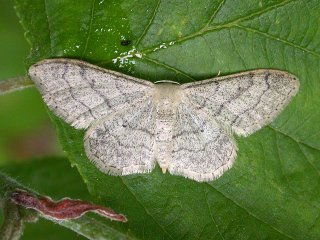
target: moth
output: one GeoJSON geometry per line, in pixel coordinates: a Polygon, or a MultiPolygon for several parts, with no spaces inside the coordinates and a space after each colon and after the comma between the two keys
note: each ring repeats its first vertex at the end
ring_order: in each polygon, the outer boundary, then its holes
{"type": "Polygon", "coordinates": [[[201,182],[216,179],[232,166],[237,156],[237,146],[232,133],[242,136],[248,136],[274,120],[296,94],[299,88],[299,81],[295,76],[282,71],[263,69],[188,83],[181,85],[172,81],[164,80],[154,83],[98,67],[82,61],[70,59],[48,59],[37,63],[30,67],[29,74],[35,83],[49,109],[62,119],[77,129],[86,129],[84,140],[84,145],[87,156],[101,171],[113,175],[124,175],[151,172],[157,162],[163,171],[178,175],[201,182]]]}

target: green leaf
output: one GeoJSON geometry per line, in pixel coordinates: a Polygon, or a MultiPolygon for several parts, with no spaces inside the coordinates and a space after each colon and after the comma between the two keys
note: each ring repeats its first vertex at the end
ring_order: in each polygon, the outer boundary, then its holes
{"type": "Polygon", "coordinates": [[[150,174],[114,177],[99,172],[87,158],[83,148],[83,132],[77,131],[52,115],[52,120],[56,124],[63,147],[87,184],[91,193],[105,201],[108,205],[127,215],[129,222],[125,225],[110,223],[113,227],[139,239],[320,239],[320,129],[319,92],[320,46],[320,3],[316,0],[305,1],[281,0],[263,1],[240,0],[165,1],[155,0],[139,1],[93,0],[71,1],[17,0],[17,9],[32,49],[28,65],[45,58],[56,57],[67,57],[87,60],[92,63],[149,80],[171,79],[182,83],[251,69],[272,68],[288,71],[296,75],[300,80],[301,86],[298,95],[273,123],[247,138],[237,138],[239,149],[235,166],[217,180],[209,183],[200,183],[163,173],[157,168],[150,174]],[[121,44],[122,40],[132,41],[129,45],[121,44]]]}

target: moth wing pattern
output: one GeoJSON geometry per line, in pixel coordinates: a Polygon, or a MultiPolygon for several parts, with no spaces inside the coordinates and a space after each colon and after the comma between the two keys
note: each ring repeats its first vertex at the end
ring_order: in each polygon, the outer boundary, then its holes
{"type": "MultiPolygon", "coordinates": [[[[85,151],[89,159],[103,172],[113,175],[124,175],[150,172],[155,166],[157,159],[160,166],[160,156],[165,156],[165,165],[171,174],[180,175],[200,182],[213,180],[219,177],[232,166],[237,155],[237,146],[232,133],[242,136],[248,136],[274,120],[288,104],[297,93],[299,89],[299,82],[296,77],[286,72],[268,69],[261,69],[179,85],[176,91],[160,90],[153,83],[109,70],[78,60],[57,58],[40,61],[29,68],[29,74],[40,91],[45,102],[51,111],[77,129],[86,129],[84,140],[85,151]],[[162,146],[159,142],[165,142],[162,146]]],[[[173,83],[168,80],[163,80],[167,84],[173,83]]]]}
{"type": "Polygon", "coordinates": [[[282,111],[296,94],[299,88],[299,82],[295,76],[283,71],[264,69],[260,69],[227,76],[214,78],[202,81],[182,85],[184,94],[188,102],[193,105],[195,109],[202,111],[209,115],[221,125],[233,131],[237,134],[243,136],[247,136],[258,130],[264,126],[272,122],[282,111]]]}
{"type": "Polygon", "coordinates": [[[31,66],[29,70],[29,74],[42,94],[44,100],[52,112],[77,129],[84,129],[90,126],[92,122],[119,110],[126,108],[143,98],[148,97],[151,93],[154,85],[150,82],[142,80],[119,73],[101,68],[91,64],[82,61],[70,59],[61,59],[57,58],[44,60],[31,66]]]}
{"type": "Polygon", "coordinates": [[[213,180],[221,176],[225,171],[231,167],[236,157],[237,146],[232,136],[225,132],[213,119],[207,118],[209,117],[196,111],[187,103],[182,103],[178,106],[176,120],[174,125],[172,143],[172,158],[170,162],[168,170],[172,174],[180,175],[200,182],[213,180]]]}
{"type": "Polygon", "coordinates": [[[156,111],[151,99],[141,101],[127,109],[119,112],[116,112],[94,123],[86,132],[84,140],[86,152],[88,156],[101,171],[113,175],[126,175],[136,173],[144,173],[149,172],[154,168],[156,161],[154,153],[155,141],[155,129],[156,111]]]}

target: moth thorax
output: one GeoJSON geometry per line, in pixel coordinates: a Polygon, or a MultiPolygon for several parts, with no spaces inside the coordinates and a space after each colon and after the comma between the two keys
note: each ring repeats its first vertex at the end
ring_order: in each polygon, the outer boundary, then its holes
{"type": "Polygon", "coordinates": [[[154,96],[154,101],[157,106],[158,113],[163,113],[167,112],[169,115],[171,111],[175,109],[180,102],[181,100],[181,93],[180,85],[175,84],[166,82],[164,83],[160,83],[156,85],[156,88],[154,96]]]}
{"type": "Polygon", "coordinates": [[[171,83],[165,82],[167,83],[161,83],[156,85],[156,89],[154,97],[154,102],[156,106],[157,111],[156,122],[156,157],[159,164],[163,172],[166,171],[171,161],[172,145],[173,124],[174,124],[176,112],[177,107],[181,100],[181,96],[180,92],[181,90],[179,85],[171,83]]]}

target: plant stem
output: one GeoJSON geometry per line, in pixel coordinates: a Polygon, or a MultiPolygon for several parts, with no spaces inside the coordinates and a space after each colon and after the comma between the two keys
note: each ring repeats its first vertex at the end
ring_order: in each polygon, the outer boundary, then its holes
{"type": "Polygon", "coordinates": [[[34,86],[34,84],[32,80],[29,77],[25,76],[21,76],[19,77],[11,78],[4,80],[0,81],[0,95],[2,95],[19,90],[24,90],[22,89],[28,88],[34,86]]]}

